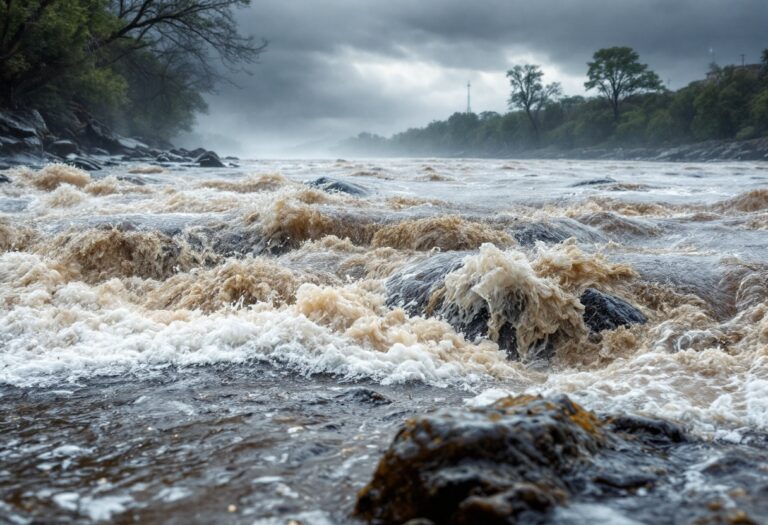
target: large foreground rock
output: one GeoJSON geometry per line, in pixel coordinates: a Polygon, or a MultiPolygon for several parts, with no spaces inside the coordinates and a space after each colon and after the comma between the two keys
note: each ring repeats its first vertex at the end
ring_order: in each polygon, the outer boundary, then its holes
{"type": "Polygon", "coordinates": [[[463,410],[447,410],[410,419],[403,425],[379,463],[369,484],[359,493],[354,514],[370,523],[398,524],[413,520],[425,523],[456,525],[485,524],[590,523],[587,514],[575,521],[567,519],[579,505],[597,507],[607,523],[764,523],[768,510],[762,502],[762,493],[768,489],[768,475],[750,462],[761,455],[761,449],[732,448],[725,455],[716,445],[690,440],[678,426],[662,420],[625,416],[600,416],[584,409],[565,396],[546,398],[525,396],[503,399],[489,407],[463,410]],[[729,490],[735,496],[729,509],[716,499],[729,490]],[[699,489],[685,491],[694,471],[699,489]],[[699,462],[711,457],[705,469],[699,462]]]}

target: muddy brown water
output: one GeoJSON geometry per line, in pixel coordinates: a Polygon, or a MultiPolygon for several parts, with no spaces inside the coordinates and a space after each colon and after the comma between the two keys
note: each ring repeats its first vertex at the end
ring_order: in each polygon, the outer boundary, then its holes
{"type": "MultiPolygon", "coordinates": [[[[511,393],[567,394],[590,410],[666,418],[685,428],[698,444],[677,450],[679,475],[654,494],[573,502],[551,518],[564,523],[640,523],[691,522],[701,515],[653,511],[678,498],[692,508],[709,504],[716,495],[725,509],[739,507],[735,491],[768,486],[763,444],[768,421],[768,170],[766,163],[679,164],[607,162],[398,159],[363,161],[247,161],[238,169],[209,170],[167,166],[159,173],[142,174],[129,164],[95,175],[60,166],[7,172],[13,182],[0,185],[0,523],[162,522],[167,523],[349,523],[353,502],[404,419],[440,408],[484,404],[511,393]],[[485,308],[492,316],[489,337],[466,340],[446,319],[432,318],[429,309],[409,313],[388,301],[387,280],[404,269],[453,250],[465,254],[438,290],[460,313],[485,308]],[[579,296],[591,286],[636,304],[648,323],[591,335],[584,325],[579,296]],[[521,361],[511,362],[493,340],[493,326],[515,325],[521,361]],[[364,195],[328,192],[304,184],[322,176],[361,185],[364,195]],[[736,457],[719,486],[701,472],[723,457],[736,457]],[[542,340],[555,352],[545,363],[533,358],[542,340]]],[[[749,506],[754,515],[766,517],[760,505],[749,506]]]]}

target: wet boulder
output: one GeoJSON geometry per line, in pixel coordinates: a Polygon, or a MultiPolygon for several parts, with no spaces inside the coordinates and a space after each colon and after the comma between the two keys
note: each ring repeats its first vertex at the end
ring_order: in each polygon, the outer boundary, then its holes
{"type": "Polygon", "coordinates": [[[187,156],[192,158],[195,159],[203,155],[209,151],[205,148],[199,147],[195,149],[190,151],[185,150],[183,151],[187,151],[187,156]]]}
{"type": "Polygon", "coordinates": [[[6,175],[4,174],[0,174],[0,184],[9,183],[11,183],[11,179],[6,175]]]}
{"type": "Polygon", "coordinates": [[[603,178],[598,178],[581,181],[576,183],[572,184],[572,187],[593,186],[597,186],[616,183],[617,181],[610,177],[605,177],[603,178]]]}
{"type": "Polygon", "coordinates": [[[79,146],[74,142],[70,140],[57,140],[50,144],[46,149],[51,153],[61,158],[65,158],[69,155],[77,154],[79,151],[79,146]]]}
{"type": "Polygon", "coordinates": [[[592,332],[600,332],[604,330],[613,330],[622,326],[629,326],[633,324],[644,324],[647,320],[640,310],[622,299],[588,287],[579,298],[585,309],[583,314],[584,322],[592,332]]]}
{"type": "Polygon", "coordinates": [[[393,403],[390,399],[378,392],[369,388],[363,387],[355,387],[335,396],[336,400],[341,403],[350,403],[373,406],[387,405],[393,403]]]}
{"type": "Polygon", "coordinates": [[[696,439],[674,423],[660,419],[624,414],[597,414],[586,410],[563,395],[545,398],[531,396],[507,397],[485,408],[445,409],[405,421],[377,466],[369,483],[359,492],[354,511],[355,516],[370,523],[384,524],[407,523],[459,525],[486,524],[639,523],[671,524],[682,523],[767,523],[768,474],[764,470],[766,437],[738,444],[696,439]]]}
{"type": "Polygon", "coordinates": [[[219,155],[212,151],[208,151],[197,157],[196,162],[200,167],[209,168],[222,168],[227,166],[220,160],[219,155]]]}
{"type": "MultiPolygon", "coordinates": [[[[470,409],[465,411],[445,410],[408,420],[399,431],[378,466],[371,481],[359,494],[354,512],[359,518],[376,523],[401,523],[414,519],[426,519],[443,524],[495,523],[503,524],[551,522],[554,509],[587,492],[593,497],[634,489],[654,487],[658,476],[647,470],[651,465],[663,463],[664,447],[675,441],[657,433],[654,441],[643,442],[643,435],[634,433],[640,425],[620,429],[612,427],[595,414],[585,410],[565,396],[546,398],[521,396],[502,399],[489,407],[470,409]],[[637,455],[627,454],[622,462],[614,461],[615,450],[637,450],[637,455]]],[[[655,426],[661,428],[674,427],[664,421],[655,426]]]]}
{"type": "Polygon", "coordinates": [[[574,236],[579,242],[605,242],[606,238],[595,229],[590,226],[568,218],[559,218],[534,222],[520,221],[513,224],[509,231],[514,237],[520,246],[532,246],[539,242],[547,244],[556,244],[574,236]]]}
{"type": "MultiPolygon", "coordinates": [[[[469,341],[488,336],[488,326],[490,315],[488,308],[481,305],[473,312],[466,312],[460,309],[454,304],[444,301],[443,296],[444,282],[446,276],[462,267],[465,257],[473,252],[446,252],[436,254],[406,266],[391,276],[386,282],[387,296],[387,305],[392,308],[401,307],[411,316],[437,317],[446,321],[469,341]]],[[[510,359],[518,359],[516,329],[508,322],[501,326],[495,341],[501,349],[506,351],[510,359]]]]}
{"type": "Polygon", "coordinates": [[[355,196],[363,196],[368,194],[368,191],[363,186],[338,179],[335,179],[327,177],[322,177],[306,183],[308,185],[320,189],[327,192],[336,193],[344,193],[355,196]]]}
{"type": "Polygon", "coordinates": [[[387,306],[392,307],[402,307],[410,316],[425,316],[434,313],[432,308],[428,308],[430,300],[435,293],[442,287],[445,276],[461,267],[464,257],[470,252],[445,252],[433,255],[420,260],[403,268],[391,276],[386,282],[387,296],[387,306]]]}
{"type": "Polygon", "coordinates": [[[173,153],[169,151],[170,152],[160,152],[155,158],[156,161],[165,163],[170,162],[178,163],[187,161],[188,159],[182,156],[173,153]]]}
{"type": "Polygon", "coordinates": [[[46,124],[41,115],[36,111],[17,111],[1,110],[0,115],[0,157],[10,157],[18,155],[33,155],[40,156],[43,152],[43,139],[49,133],[46,124]]]}
{"type": "Polygon", "coordinates": [[[111,154],[118,154],[123,153],[126,149],[125,145],[121,143],[120,137],[116,134],[107,126],[93,118],[86,116],[82,116],[85,122],[83,126],[78,130],[77,137],[78,142],[84,146],[88,150],[96,148],[102,149],[107,151],[111,154]]]}
{"type": "Polygon", "coordinates": [[[88,171],[97,171],[102,169],[101,165],[94,161],[90,159],[82,157],[71,157],[65,162],[68,164],[83,170],[88,171]]]}

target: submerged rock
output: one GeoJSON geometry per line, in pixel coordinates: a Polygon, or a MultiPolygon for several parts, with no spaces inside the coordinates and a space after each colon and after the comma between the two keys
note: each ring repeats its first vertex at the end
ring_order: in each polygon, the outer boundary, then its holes
{"type": "Polygon", "coordinates": [[[50,144],[47,148],[48,151],[53,154],[60,157],[65,158],[69,155],[73,154],[77,154],[79,151],[79,146],[71,140],[57,140],[50,144]]]}
{"type": "Polygon", "coordinates": [[[599,178],[582,181],[572,184],[572,187],[592,186],[599,185],[611,184],[617,182],[616,180],[610,177],[605,177],[603,178],[599,178]]]}
{"type": "Polygon", "coordinates": [[[69,158],[66,163],[73,166],[86,171],[97,171],[102,169],[101,165],[96,162],[92,160],[81,157],[75,157],[73,158],[69,158]]]}
{"type": "Polygon", "coordinates": [[[370,388],[362,387],[355,387],[335,396],[335,399],[340,402],[350,402],[358,404],[375,406],[392,404],[392,400],[370,388]]]}
{"type": "MultiPolygon", "coordinates": [[[[518,322],[529,304],[525,297],[526,290],[512,287],[505,291],[504,304],[499,307],[505,321],[492,333],[490,328],[491,318],[488,303],[479,296],[470,311],[444,299],[446,275],[463,268],[467,256],[476,252],[448,252],[437,254],[408,265],[393,274],[386,282],[388,307],[402,307],[411,316],[440,317],[471,341],[485,336],[493,339],[510,359],[517,359],[524,355],[527,360],[548,359],[553,355],[558,334],[554,333],[531,342],[528,348],[518,348],[518,333],[513,322],[518,322]]],[[[635,307],[620,298],[588,288],[581,296],[581,304],[585,307],[582,316],[585,325],[593,332],[599,332],[633,324],[646,322],[645,316],[635,307]]],[[[563,308],[579,308],[574,299],[571,303],[561,304],[563,308]]],[[[524,288],[526,283],[519,283],[524,288]]]]}
{"type": "Polygon", "coordinates": [[[521,221],[513,223],[509,230],[520,246],[534,246],[538,241],[547,244],[556,244],[574,236],[578,241],[590,243],[606,241],[606,237],[594,228],[569,218],[559,218],[533,222],[521,221]]]}
{"type": "Polygon", "coordinates": [[[306,183],[307,185],[329,192],[345,193],[350,195],[359,196],[367,195],[368,191],[360,185],[344,181],[327,177],[322,177],[306,183]]]}
{"type": "Polygon", "coordinates": [[[604,330],[613,330],[622,326],[629,326],[633,324],[643,324],[648,320],[637,308],[620,298],[589,288],[580,296],[580,301],[585,307],[583,316],[585,324],[594,332],[600,332],[604,330]]]}
{"type": "Polygon", "coordinates": [[[701,469],[702,458],[722,456],[713,444],[689,439],[683,430],[668,421],[630,416],[600,416],[584,409],[565,396],[546,398],[522,396],[502,399],[488,407],[462,410],[444,410],[406,420],[378,465],[370,482],[359,493],[353,514],[369,523],[392,524],[416,520],[420,523],[452,524],[583,523],[561,519],[566,513],[582,504],[599,505],[605,515],[622,522],[663,523],[759,523],[751,516],[765,513],[762,497],[768,476],[747,466],[760,451],[735,449],[727,461],[701,469]],[[713,498],[730,490],[744,508],[725,508],[713,498]],[[687,469],[696,473],[699,489],[687,490],[687,469]],[[754,474],[743,477],[748,469],[754,474]]]}

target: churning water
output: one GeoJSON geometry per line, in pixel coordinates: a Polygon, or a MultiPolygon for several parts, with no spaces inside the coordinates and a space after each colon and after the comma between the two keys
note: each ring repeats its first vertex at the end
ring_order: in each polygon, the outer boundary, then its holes
{"type": "MultiPolygon", "coordinates": [[[[61,522],[142,522],[329,523],[347,520],[354,498],[405,417],[435,408],[487,403],[508,393],[566,393],[589,409],[669,418],[701,438],[739,443],[768,429],[768,163],[680,164],[657,163],[422,159],[361,161],[253,161],[231,169],[117,166],[98,176],[60,165],[6,171],[12,182],[0,185],[0,496],[0,519],[17,524],[52,518],[61,522]],[[590,287],[636,305],[648,322],[595,333],[584,323],[581,296],[590,287]],[[483,334],[459,329],[484,314],[483,334]],[[308,185],[322,177],[346,182],[337,192],[332,180],[308,185]],[[423,303],[398,300],[421,294],[423,303]]],[[[593,524],[600,512],[583,512],[593,524]]]]}

